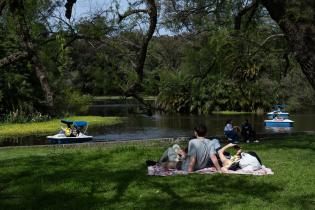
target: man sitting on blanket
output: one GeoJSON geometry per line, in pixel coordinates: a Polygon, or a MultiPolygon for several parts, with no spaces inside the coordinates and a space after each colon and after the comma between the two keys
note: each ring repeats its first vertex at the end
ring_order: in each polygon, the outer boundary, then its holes
{"type": "Polygon", "coordinates": [[[188,163],[186,168],[183,167],[182,170],[186,170],[189,172],[191,172],[205,168],[213,166],[217,169],[218,172],[221,172],[221,168],[218,162],[218,160],[216,154],[216,147],[219,141],[215,140],[210,140],[204,137],[206,136],[207,130],[205,126],[203,125],[199,125],[194,128],[195,137],[197,138],[192,139],[189,141],[187,159],[188,163]]]}

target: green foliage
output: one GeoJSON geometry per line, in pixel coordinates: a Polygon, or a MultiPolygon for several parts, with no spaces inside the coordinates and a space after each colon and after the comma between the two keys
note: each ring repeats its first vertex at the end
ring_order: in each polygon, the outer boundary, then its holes
{"type": "Polygon", "coordinates": [[[56,109],[58,113],[66,114],[67,115],[68,114],[72,115],[78,113],[86,113],[86,112],[91,104],[92,100],[92,96],[88,95],[84,95],[81,93],[77,91],[72,88],[70,88],[62,91],[56,98],[56,109]]]}
{"type": "Polygon", "coordinates": [[[159,89],[160,93],[158,96],[158,106],[167,111],[174,112],[187,112],[187,107],[189,106],[190,98],[189,99],[190,93],[190,89],[187,76],[181,72],[170,72],[165,70],[160,72],[160,80],[159,89]]]}

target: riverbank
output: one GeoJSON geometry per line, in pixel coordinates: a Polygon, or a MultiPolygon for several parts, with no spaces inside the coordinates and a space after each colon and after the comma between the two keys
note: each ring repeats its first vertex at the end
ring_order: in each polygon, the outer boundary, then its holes
{"type": "MultiPolygon", "coordinates": [[[[0,126],[0,141],[2,140],[1,139],[10,138],[20,137],[32,135],[45,135],[57,133],[60,128],[61,122],[60,124],[60,119],[54,119],[44,122],[38,122],[18,124],[1,124],[0,126]]],[[[89,126],[112,125],[117,124],[121,122],[122,118],[118,117],[110,117],[90,116],[75,116],[66,118],[67,119],[79,121],[85,121],[89,122],[89,126]]]]}
{"type": "Polygon", "coordinates": [[[227,115],[238,115],[251,114],[255,114],[255,112],[248,112],[234,111],[213,111],[212,114],[216,114],[227,115]]]}
{"type": "MultiPolygon", "coordinates": [[[[93,99],[93,101],[97,101],[112,100],[118,100],[131,99],[135,99],[132,97],[116,96],[94,96],[93,99]]],[[[144,96],[143,99],[146,100],[156,100],[157,98],[157,96],[144,96]]]]}
{"type": "Polygon", "coordinates": [[[93,209],[210,209],[311,209],[314,205],[315,183],[313,161],[315,157],[315,135],[302,135],[280,139],[271,139],[261,144],[242,144],[243,149],[256,151],[262,159],[263,163],[274,171],[275,175],[263,176],[227,175],[223,174],[209,175],[195,174],[186,176],[164,177],[150,177],[146,175],[147,171],[144,160],[150,159],[157,160],[163,152],[171,144],[154,142],[154,143],[127,145],[116,144],[111,147],[27,147],[4,148],[0,150],[0,209],[93,209]]]}

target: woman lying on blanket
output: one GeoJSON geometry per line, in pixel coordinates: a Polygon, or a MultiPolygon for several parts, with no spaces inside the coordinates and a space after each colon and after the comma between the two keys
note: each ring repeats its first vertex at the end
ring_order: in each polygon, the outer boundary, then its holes
{"type": "Polygon", "coordinates": [[[178,144],[174,144],[173,146],[168,148],[163,154],[159,161],[158,162],[150,160],[147,160],[146,162],[148,166],[155,165],[157,164],[161,166],[166,169],[176,169],[180,170],[184,167],[187,168],[187,165],[188,163],[186,159],[187,159],[187,153],[188,148],[182,149],[178,144]]]}
{"type": "Polygon", "coordinates": [[[188,148],[182,149],[181,149],[179,145],[176,144],[166,150],[162,156],[159,161],[159,163],[163,168],[170,169],[176,169],[180,170],[183,168],[183,164],[186,164],[187,153],[188,148]]]}
{"type": "Polygon", "coordinates": [[[260,159],[255,152],[242,152],[241,148],[238,145],[231,143],[225,146],[219,150],[219,155],[221,162],[222,160],[223,167],[221,168],[222,172],[228,172],[228,170],[235,170],[233,171],[240,169],[253,171],[257,170],[261,168],[261,161],[260,159]],[[234,147],[237,151],[237,153],[229,159],[224,155],[225,150],[232,147],[234,147]]]}

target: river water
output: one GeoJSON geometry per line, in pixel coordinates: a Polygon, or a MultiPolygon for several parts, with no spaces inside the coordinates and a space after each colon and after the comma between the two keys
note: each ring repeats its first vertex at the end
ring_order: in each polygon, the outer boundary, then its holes
{"type": "MultiPolygon", "coordinates": [[[[123,123],[113,126],[101,126],[89,128],[89,135],[94,135],[94,141],[104,141],[127,140],[143,139],[166,138],[189,136],[193,136],[193,129],[196,124],[201,123],[205,124],[208,127],[208,136],[219,136],[223,135],[223,129],[227,119],[232,119],[234,125],[239,125],[244,122],[245,119],[248,119],[255,129],[257,133],[284,133],[302,131],[315,131],[315,107],[301,113],[294,113],[290,114],[290,119],[294,121],[294,126],[291,128],[266,128],[263,123],[266,118],[266,115],[245,114],[239,115],[224,115],[220,114],[202,115],[191,115],[171,114],[155,113],[151,116],[146,115],[134,101],[130,100],[106,100],[104,101],[96,101],[89,109],[89,115],[106,116],[120,116],[124,117],[123,123]]],[[[0,142],[0,146],[21,145],[26,145],[49,144],[46,140],[45,136],[31,136],[27,137],[15,139],[10,139],[0,142]]]]}

